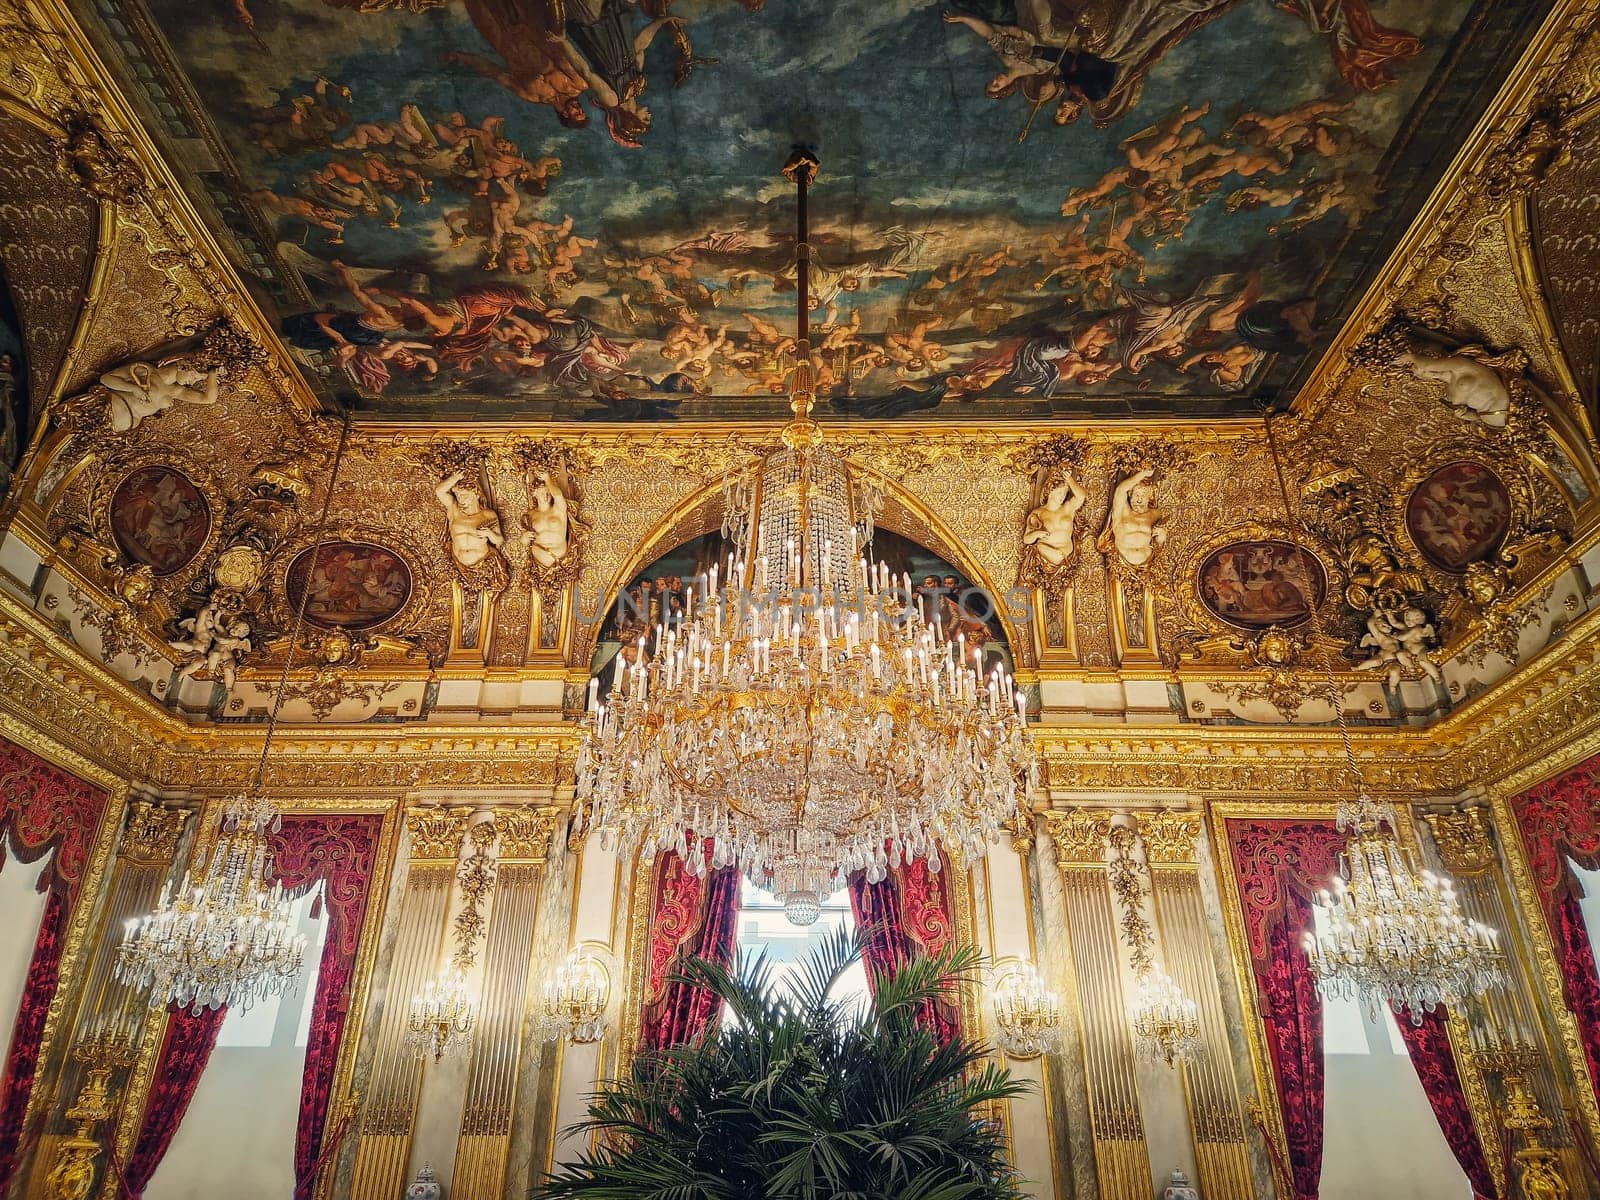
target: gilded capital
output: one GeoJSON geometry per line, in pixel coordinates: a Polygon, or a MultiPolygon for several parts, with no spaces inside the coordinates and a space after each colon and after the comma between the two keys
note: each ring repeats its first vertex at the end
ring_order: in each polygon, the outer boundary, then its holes
{"type": "Polygon", "coordinates": [[[468,821],[474,810],[469,807],[416,807],[408,809],[405,814],[406,826],[411,842],[410,858],[413,863],[454,863],[458,858],[468,821]]]}
{"type": "Polygon", "coordinates": [[[1062,811],[1051,811],[1044,814],[1045,828],[1055,846],[1058,861],[1063,867],[1071,865],[1101,865],[1105,860],[1105,852],[1112,826],[1112,814],[1093,810],[1074,809],[1062,811]]]}
{"type": "Polygon", "coordinates": [[[1162,810],[1158,812],[1137,815],[1140,832],[1144,841],[1147,860],[1151,867],[1174,867],[1195,866],[1197,862],[1196,848],[1203,818],[1200,813],[1180,810],[1162,810]]]}
{"type": "Polygon", "coordinates": [[[1491,832],[1488,808],[1473,806],[1456,811],[1428,812],[1424,815],[1445,865],[1453,875],[1469,878],[1485,874],[1495,868],[1497,855],[1491,832]]]}
{"type": "Polygon", "coordinates": [[[167,867],[172,863],[177,846],[191,813],[189,809],[169,807],[144,800],[134,800],[130,805],[120,850],[121,857],[132,865],[143,867],[167,867]]]}
{"type": "Polygon", "coordinates": [[[507,807],[494,809],[494,828],[500,838],[500,858],[502,862],[543,863],[547,859],[559,809],[552,807],[507,807]]]}

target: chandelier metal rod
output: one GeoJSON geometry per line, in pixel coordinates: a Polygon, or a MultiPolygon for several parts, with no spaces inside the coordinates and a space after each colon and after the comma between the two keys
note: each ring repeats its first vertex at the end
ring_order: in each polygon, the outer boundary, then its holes
{"type": "Polygon", "coordinates": [[[298,640],[304,624],[320,554],[325,542],[328,523],[351,427],[350,413],[346,409],[330,473],[327,491],[323,501],[301,597],[297,606],[283,665],[274,693],[266,732],[251,794],[258,797],[263,787],[268,757],[275,733],[298,640]]]}
{"type": "Polygon", "coordinates": [[[1349,783],[1359,795],[1365,795],[1365,780],[1354,752],[1342,690],[1337,685],[1332,647],[1325,644],[1318,599],[1312,583],[1312,575],[1307,560],[1309,553],[1299,542],[1305,528],[1296,507],[1291,502],[1278,441],[1274,426],[1274,413],[1265,413],[1264,426],[1278,490],[1287,524],[1295,535],[1293,560],[1300,575],[1299,582],[1306,602],[1312,643],[1318,650],[1329,697],[1334,706],[1349,783]]]}

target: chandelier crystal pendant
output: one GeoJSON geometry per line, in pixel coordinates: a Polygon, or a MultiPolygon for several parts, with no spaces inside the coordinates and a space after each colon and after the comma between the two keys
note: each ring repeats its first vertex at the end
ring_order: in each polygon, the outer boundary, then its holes
{"type": "Polygon", "coordinates": [[[1130,1018],[1138,1047],[1151,1057],[1159,1057],[1169,1066],[1195,1059],[1201,1044],[1201,1030],[1197,1005],[1165,971],[1152,967],[1140,980],[1130,1005],[1130,1018]]]}
{"type": "Polygon", "coordinates": [[[269,883],[273,864],[266,837],[277,829],[279,816],[268,803],[239,795],[226,808],[221,831],[197,879],[187,872],[150,915],[130,919],[115,964],[116,979],[133,989],[149,989],[152,1008],[171,1003],[196,1010],[224,1007],[246,1010],[258,1001],[293,989],[302,970],[307,939],[295,929],[293,903],[278,883],[269,883]]]}
{"type": "MultiPolygon", "coordinates": [[[[298,605],[268,721],[251,791],[234,796],[225,807],[217,839],[195,875],[191,868],[148,915],[129,919],[113,967],[116,979],[133,989],[148,989],[149,1007],[248,1010],[256,1001],[294,991],[303,969],[306,937],[295,930],[294,900],[274,878],[273,861],[267,838],[281,829],[281,814],[262,793],[267,763],[310,593],[307,587],[298,605]]],[[[346,418],[335,453],[314,543],[312,570],[324,540],[331,506],[348,441],[350,423],[346,418]]]]}
{"type": "Polygon", "coordinates": [[[462,1053],[470,1045],[476,1017],[476,1009],[470,995],[466,975],[454,966],[447,966],[412,999],[408,1017],[405,1041],[416,1058],[430,1058],[437,1064],[447,1055],[462,1053]]]}
{"type": "Polygon", "coordinates": [[[1420,1024],[1425,1012],[1483,994],[1505,981],[1505,958],[1499,947],[1497,931],[1465,915],[1451,879],[1414,866],[1411,855],[1395,835],[1396,815],[1392,806],[1376,804],[1362,791],[1355,801],[1341,804],[1337,817],[1338,829],[1349,834],[1342,872],[1313,901],[1320,917],[1317,930],[1305,933],[1304,944],[1322,996],[1360,999],[1373,1009],[1386,1003],[1397,1013],[1408,1009],[1412,1023],[1420,1024]]]}
{"type": "Polygon", "coordinates": [[[986,666],[982,647],[946,637],[934,614],[918,604],[909,576],[896,577],[867,556],[880,498],[873,487],[826,447],[811,413],[814,387],[806,316],[810,275],[805,198],[817,161],[802,150],[784,168],[798,188],[797,288],[800,312],[791,420],[782,433],[783,447],[724,483],[724,533],[735,551],[687,595],[682,619],[640,638],[631,665],[619,654],[611,694],[600,704],[594,679],[577,770],[577,799],[604,844],[677,852],[693,874],[735,865],[753,885],[774,893],[795,925],[815,922],[822,902],[858,869],[877,883],[893,868],[919,858],[939,871],[941,849],[968,864],[977,860],[1033,784],[1036,768],[1025,730],[1026,699],[1000,665],[986,666]]]}

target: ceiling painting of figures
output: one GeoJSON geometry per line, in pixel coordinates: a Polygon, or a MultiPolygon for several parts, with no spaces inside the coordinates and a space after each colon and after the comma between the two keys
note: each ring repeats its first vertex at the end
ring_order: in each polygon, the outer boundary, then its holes
{"type": "Polygon", "coordinates": [[[823,418],[1007,419],[1235,413],[1288,397],[1421,205],[1545,7],[1463,0],[413,0],[93,0],[93,17],[146,102],[300,368],[324,394],[371,414],[601,421],[771,418],[784,413],[797,284],[792,188],[777,172],[796,140],[814,145],[824,169],[813,195],[812,321],[823,418]]]}

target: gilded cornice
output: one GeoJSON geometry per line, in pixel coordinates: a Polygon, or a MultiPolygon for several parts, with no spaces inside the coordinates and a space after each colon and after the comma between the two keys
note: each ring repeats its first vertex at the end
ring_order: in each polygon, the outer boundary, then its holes
{"type": "MultiPolygon", "coordinates": [[[[128,778],[163,788],[222,793],[249,782],[264,731],[258,726],[190,725],[131,689],[8,594],[0,593],[0,714],[6,726],[40,731],[72,753],[66,766],[98,782],[128,778]]],[[[1351,731],[1357,755],[1372,786],[1404,797],[1453,794],[1473,784],[1531,783],[1564,763],[1600,747],[1600,613],[1591,613],[1522,671],[1428,729],[1359,728],[1351,731]]],[[[1045,767],[1042,801],[1093,793],[1326,795],[1342,783],[1342,750],[1336,729],[1185,724],[1160,726],[1051,725],[1032,730],[1045,767]]],[[[548,791],[570,781],[578,739],[573,725],[381,725],[281,730],[268,771],[267,787],[288,792],[346,791],[405,793],[426,787],[548,791]]]]}

